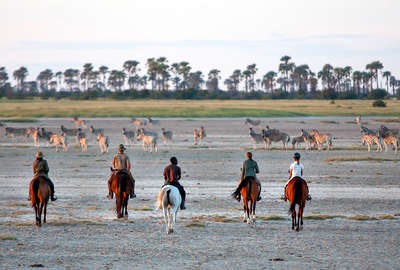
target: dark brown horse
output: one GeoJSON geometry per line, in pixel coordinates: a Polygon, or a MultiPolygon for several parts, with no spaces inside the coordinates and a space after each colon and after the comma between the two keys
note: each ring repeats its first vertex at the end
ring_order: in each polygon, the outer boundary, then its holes
{"type": "Polygon", "coordinates": [[[294,177],[289,183],[286,188],[285,192],[286,196],[290,203],[290,207],[289,212],[292,217],[292,229],[298,231],[303,224],[303,210],[305,206],[307,197],[309,193],[308,188],[306,181],[299,177],[294,177]],[[299,205],[298,216],[296,221],[296,210],[295,208],[296,204],[299,205]]]}
{"type": "Polygon", "coordinates": [[[127,207],[128,207],[129,194],[131,194],[131,188],[129,184],[128,183],[129,179],[129,175],[123,172],[116,171],[111,168],[112,173],[111,178],[111,187],[112,191],[115,195],[116,199],[116,206],[117,218],[121,218],[128,215],[127,207]]]}
{"type": "Polygon", "coordinates": [[[50,187],[47,182],[43,177],[39,176],[39,177],[33,179],[30,184],[29,189],[30,198],[35,212],[36,225],[41,227],[41,220],[42,210],[44,213],[43,223],[46,223],[47,206],[49,199],[51,195],[51,191],[50,187]]]}
{"type": "Polygon", "coordinates": [[[243,198],[244,212],[243,221],[248,223],[249,224],[254,224],[255,226],[256,219],[256,215],[255,211],[256,209],[257,199],[259,195],[260,189],[258,184],[254,177],[246,177],[246,178],[242,180],[239,186],[233,194],[232,192],[232,197],[236,199],[237,197],[238,199],[239,191],[243,198]],[[249,203],[250,201],[250,205],[249,207],[249,203]]]}

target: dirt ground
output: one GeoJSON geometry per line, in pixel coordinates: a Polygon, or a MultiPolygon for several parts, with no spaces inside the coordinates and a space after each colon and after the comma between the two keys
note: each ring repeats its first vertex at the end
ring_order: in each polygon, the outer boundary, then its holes
{"type": "MultiPolygon", "coordinates": [[[[282,118],[264,119],[256,131],[268,125],[286,132],[292,136],[298,136],[301,128],[309,130],[315,128],[333,135],[334,151],[307,151],[300,149],[312,200],[306,207],[304,225],[300,232],[292,231],[288,212],[289,204],[279,199],[288,176],[288,168],[292,160],[293,150],[280,150],[281,143],[273,143],[274,150],[264,150],[260,144],[253,154],[261,169],[260,178],[263,184],[262,201],[257,204],[257,225],[252,227],[242,221],[242,204],[229,198],[236,184],[245,152],[252,149],[244,119],[159,119],[161,124],[148,128],[159,133],[161,126],[174,132],[174,142],[164,145],[159,139],[159,152],[146,154],[138,143],[128,148],[127,153],[131,159],[136,185],[137,198],[129,201],[129,218],[118,220],[114,211],[116,202],[106,199],[109,168],[117,145],[123,142],[121,127],[135,129],[127,118],[87,119],[89,125],[104,129],[111,140],[110,152],[101,154],[94,136],[86,132],[89,139],[89,151],[83,154],[71,138],[68,152],[56,152],[54,147],[41,146],[50,167],[50,176],[55,183],[58,200],[48,205],[48,223],[39,228],[33,225],[34,215],[27,198],[29,182],[33,176],[31,166],[36,150],[30,137],[27,142],[13,142],[2,134],[0,138],[0,269],[28,269],[41,266],[46,269],[282,269],[398,269],[400,262],[400,186],[398,161],[369,161],[325,162],[325,158],[346,157],[369,157],[398,159],[391,149],[386,153],[366,152],[366,146],[361,148],[359,128],[348,118],[282,118]],[[172,155],[176,155],[183,172],[182,182],[187,192],[187,210],[179,212],[175,234],[166,235],[161,210],[154,210],[157,194],[163,182],[162,171],[172,155]],[[192,130],[201,126],[206,128],[207,136],[200,146],[193,146],[192,130]]],[[[42,119],[37,123],[6,123],[9,127],[41,126],[54,131],[62,124],[73,128],[71,119],[42,119]]],[[[368,127],[377,128],[381,124],[373,118],[365,118],[368,127]]],[[[400,128],[398,122],[386,126],[400,128]]]]}

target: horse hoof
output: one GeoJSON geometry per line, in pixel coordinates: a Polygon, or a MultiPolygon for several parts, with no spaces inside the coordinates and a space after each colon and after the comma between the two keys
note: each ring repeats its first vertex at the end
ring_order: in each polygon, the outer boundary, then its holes
{"type": "Polygon", "coordinates": [[[167,234],[171,234],[174,233],[174,229],[168,229],[167,234]]]}

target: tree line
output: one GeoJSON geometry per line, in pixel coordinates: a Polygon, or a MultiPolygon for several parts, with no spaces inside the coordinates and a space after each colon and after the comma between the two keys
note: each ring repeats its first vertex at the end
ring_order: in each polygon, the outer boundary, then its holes
{"type": "Polygon", "coordinates": [[[390,71],[384,70],[383,64],[379,61],[374,61],[366,65],[364,70],[353,70],[352,66],[336,67],[326,63],[319,72],[313,72],[307,64],[296,65],[290,56],[285,55],[280,58],[280,62],[276,71],[272,70],[261,76],[256,64],[251,64],[242,70],[238,69],[234,70],[231,75],[223,80],[220,75],[221,71],[217,69],[210,70],[207,75],[193,69],[189,62],[184,61],[170,64],[166,57],[150,58],[144,64],[144,69],[140,69],[140,62],[135,60],[126,60],[120,69],[110,69],[106,66],[101,66],[97,69],[90,63],[85,63],[81,70],[69,68],[63,71],[54,72],[50,69],[46,69],[40,72],[34,81],[25,81],[29,74],[27,68],[23,66],[11,73],[15,83],[10,83],[10,76],[5,67],[0,67],[0,97],[15,98],[38,97],[47,98],[51,97],[60,98],[91,99],[102,97],[107,97],[119,99],[132,98],[229,99],[292,98],[363,98],[368,97],[376,99],[388,96],[399,96],[400,82],[390,71]]]}

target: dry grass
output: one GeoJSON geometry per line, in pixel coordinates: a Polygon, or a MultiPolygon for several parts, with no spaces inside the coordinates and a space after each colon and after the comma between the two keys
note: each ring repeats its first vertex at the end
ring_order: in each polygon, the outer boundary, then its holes
{"type": "Polygon", "coordinates": [[[308,216],[304,216],[304,219],[313,220],[325,220],[337,218],[345,218],[345,216],[339,215],[324,215],[320,214],[322,215],[314,215],[308,216]]]}
{"type": "Polygon", "coordinates": [[[194,222],[191,223],[183,225],[186,227],[197,227],[202,228],[206,227],[206,225],[202,223],[194,222]]]}
{"type": "Polygon", "coordinates": [[[31,204],[27,202],[25,203],[18,202],[14,203],[8,202],[10,203],[6,203],[5,206],[10,207],[26,207],[30,205],[31,204]]]}
{"type": "Polygon", "coordinates": [[[349,217],[346,219],[357,221],[366,221],[377,220],[377,218],[369,216],[363,215],[359,215],[357,216],[349,217]]]}
{"type": "Polygon", "coordinates": [[[362,156],[355,156],[351,157],[340,157],[330,158],[324,159],[324,162],[347,162],[366,161],[376,162],[389,161],[393,161],[395,162],[400,161],[400,159],[388,158],[381,158],[362,156]]]}
{"type": "Polygon", "coordinates": [[[97,210],[101,208],[97,206],[96,206],[89,206],[85,209],[90,210],[97,210]]]}
{"type": "Polygon", "coordinates": [[[396,218],[392,215],[381,215],[377,217],[380,219],[382,219],[391,220],[396,218]]]}
{"type": "Polygon", "coordinates": [[[321,116],[365,115],[400,116],[400,101],[396,100],[387,100],[387,107],[383,108],[375,107],[370,107],[370,100],[337,100],[335,105],[330,105],[328,100],[214,100],[138,100],[120,101],[101,99],[94,101],[52,100],[44,100],[36,99],[23,101],[11,100],[1,100],[0,112],[0,116],[7,117],[25,118],[40,117],[71,117],[75,116],[86,117],[111,117],[115,116],[128,117],[143,117],[147,116],[160,117],[257,117],[302,116],[310,115],[321,116]],[[340,110],[336,109],[340,105],[340,110]]]}
{"type": "Polygon", "coordinates": [[[240,220],[232,218],[229,218],[225,216],[219,215],[214,215],[210,216],[202,215],[203,216],[192,217],[192,222],[196,223],[203,222],[212,222],[231,223],[235,223],[240,222],[240,220]]]}
{"type": "Polygon", "coordinates": [[[378,122],[391,123],[400,123],[400,118],[388,118],[386,119],[377,119],[374,121],[378,122]]]}
{"type": "Polygon", "coordinates": [[[339,124],[339,122],[330,120],[321,120],[320,123],[329,124],[339,124]]]}
{"type": "Polygon", "coordinates": [[[152,208],[146,205],[139,207],[134,207],[128,206],[128,210],[143,211],[152,211],[155,209],[153,208],[152,208]]]}
{"type": "Polygon", "coordinates": [[[16,240],[18,239],[8,234],[0,234],[0,240],[16,240]]]}
{"type": "Polygon", "coordinates": [[[268,216],[257,216],[257,220],[270,221],[276,221],[287,220],[287,218],[275,215],[272,215],[268,216]]]}
{"type": "Polygon", "coordinates": [[[91,221],[89,220],[79,220],[65,219],[67,220],[62,220],[52,221],[48,222],[48,225],[57,226],[77,225],[81,225],[98,226],[105,226],[105,224],[100,223],[91,221]]]}

